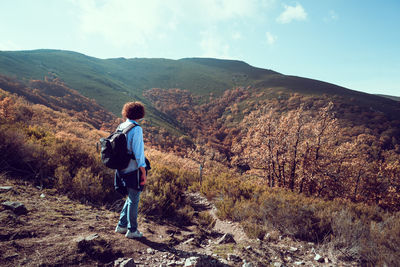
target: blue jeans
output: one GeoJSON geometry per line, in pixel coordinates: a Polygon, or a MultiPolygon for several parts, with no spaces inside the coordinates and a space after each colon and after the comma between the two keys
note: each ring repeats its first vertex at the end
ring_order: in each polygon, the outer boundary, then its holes
{"type": "Polygon", "coordinates": [[[140,193],[142,192],[128,187],[127,189],[128,191],[128,196],[120,214],[120,217],[118,225],[121,227],[127,228],[132,232],[136,231],[138,227],[137,219],[138,217],[138,206],[140,198],[140,193]]]}

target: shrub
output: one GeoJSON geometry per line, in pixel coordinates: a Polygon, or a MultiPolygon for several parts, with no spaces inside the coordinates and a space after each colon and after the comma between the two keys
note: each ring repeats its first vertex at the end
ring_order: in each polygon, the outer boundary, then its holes
{"type": "Polygon", "coordinates": [[[232,215],[234,214],[235,210],[235,201],[227,197],[216,202],[217,211],[217,215],[219,218],[223,220],[228,219],[233,219],[232,215]]]}
{"type": "Polygon", "coordinates": [[[397,266],[400,264],[400,249],[399,251],[400,243],[400,213],[398,212],[385,219],[382,223],[376,224],[371,224],[371,238],[375,243],[374,247],[369,247],[371,251],[364,250],[362,256],[365,260],[373,263],[378,265],[397,266]]]}
{"type": "Polygon", "coordinates": [[[211,229],[215,226],[216,221],[211,214],[207,211],[201,211],[203,212],[199,212],[197,220],[198,220],[199,225],[206,228],[211,229]]]}
{"type": "Polygon", "coordinates": [[[361,220],[356,218],[347,210],[342,210],[332,214],[332,235],[330,243],[334,250],[340,251],[344,260],[360,260],[361,253],[366,242],[370,238],[369,233],[369,226],[368,222],[364,222],[361,220]]]}
{"type": "Polygon", "coordinates": [[[167,218],[171,218],[176,215],[179,208],[185,204],[184,199],[185,199],[183,194],[186,189],[186,187],[178,182],[184,178],[179,179],[179,170],[175,169],[169,169],[163,166],[153,165],[151,173],[148,178],[147,184],[142,196],[140,204],[140,209],[141,213],[151,216],[162,216],[167,218]]]}
{"type": "Polygon", "coordinates": [[[104,196],[101,178],[99,175],[95,175],[92,171],[90,167],[88,168],[82,168],[79,169],[77,173],[72,180],[73,195],[78,198],[81,198],[81,200],[88,200],[95,203],[97,202],[102,203],[104,196]]]}
{"type": "Polygon", "coordinates": [[[24,125],[2,125],[0,128],[0,166],[2,170],[14,175],[33,181],[37,184],[43,184],[52,173],[54,169],[52,165],[48,163],[51,157],[47,150],[39,144],[31,142],[26,142],[26,137],[20,129],[24,129],[24,125]]]}
{"type": "Polygon", "coordinates": [[[173,219],[181,225],[190,225],[193,220],[195,213],[194,209],[189,205],[185,205],[185,206],[181,208],[176,211],[176,217],[173,219]]]}
{"type": "Polygon", "coordinates": [[[67,167],[62,165],[60,167],[59,165],[55,171],[56,185],[57,189],[64,193],[68,192],[70,188],[72,188],[72,177],[67,167]]]}
{"type": "Polygon", "coordinates": [[[263,240],[264,237],[267,232],[267,227],[266,229],[265,225],[252,222],[248,221],[244,221],[242,224],[243,228],[244,231],[249,238],[257,239],[263,240]]]}

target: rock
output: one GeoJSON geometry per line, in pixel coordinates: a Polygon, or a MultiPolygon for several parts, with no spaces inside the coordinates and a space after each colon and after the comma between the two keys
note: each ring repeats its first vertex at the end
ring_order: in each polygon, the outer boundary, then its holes
{"type": "Polygon", "coordinates": [[[186,244],[193,243],[193,241],[196,239],[194,238],[189,238],[189,239],[183,242],[182,244],[186,244]]]}
{"type": "Polygon", "coordinates": [[[220,258],[219,261],[220,262],[225,265],[228,265],[228,261],[222,258],[220,258]]]}
{"type": "Polygon", "coordinates": [[[236,241],[234,239],[232,234],[227,233],[223,235],[217,242],[217,244],[223,244],[232,243],[236,243],[236,241]]]}
{"type": "Polygon", "coordinates": [[[192,266],[196,266],[199,260],[199,257],[189,257],[191,258],[187,258],[185,261],[185,262],[184,266],[187,267],[192,266]]]}
{"type": "Polygon", "coordinates": [[[263,240],[268,241],[270,241],[271,237],[271,235],[272,234],[268,233],[264,235],[266,236],[263,237],[263,240]]]}
{"type": "Polygon", "coordinates": [[[180,266],[185,264],[185,259],[181,259],[181,260],[175,262],[176,265],[180,266]]]}
{"type": "Polygon", "coordinates": [[[118,259],[114,262],[114,266],[117,267],[134,267],[137,265],[133,262],[135,261],[131,258],[120,258],[118,259]]]}
{"type": "Polygon", "coordinates": [[[4,256],[3,255],[4,259],[9,260],[11,260],[19,256],[20,255],[16,253],[12,253],[12,254],[4,256]]]}
{"type": "Polygon", "coordinates": [[[91,258],[97,261],[101,261],[102,263],[111,262],[123,256],[121,250],[114,250],[109,242],[95,233],[87,236],[81,236],[75,239],[78,249],[79,253],[83,253],[87,254],[91,258]]]}
{"type": "Polygon", "coordinates": [[[298,251],[298,248],[294,247],[290,247],[289,250],[289,251],[294,252],[298,251]]]}
{"type": "Polygon", "coordinates": [[[282,263],[278,262],[276,262],[272,265],[275,267],[281,267],[282,265],[282,263]]]}
{"type": "Polygon", "coordinates": [[[239,262],[243,261],[242,260],[240,257],[234,254],[228,253],[227,258],[228,261],[239,262]]]}
{"type": "Polygon", "coordinates": [[[96,233],[85,237],[81,236],[76,239],[77,245],[80,250],[84,250],[87,245],[92,244],[95,239],[99,238],[99,235],[96,233]]]}
{"type": "Polygon", "coordinates": [[[4,193],[10,191],[12,188],[12,186],[1,186],[0,189],[0,193],[4,193]]]}
{"type": "Polygon", "coordinates": [[[26,208],[23,203],[17,202],[6,201],[2,203],[3,207],[5,207],[5,208],[13,211],[16,215],[20,215],[27,214],[28,210],[26,208]]]}
{"type": "Polygon", "coordinates": [[[120,262],[121,263],[126,259],[124,258],[118,258],[118,259],[114,261],[114,266],[120,266],[120,262]]]}
{"type": "Polygon", "coordinates": [[[45,198],[45,194],[42,193],[40,196],[40,198],[45,198]]]}
{"type": "Polygon", "coordinates": [[[305,265],[305,263],[301,261],[297,261],[293,263],[296,265],[305,265]]]}
{"type": "Polygon", "coordinates": [[[100,237],[99,236],[96,232],[95,234],[92,234],[86,237],[85,238],[86,241],[91,241],[96,239],[100,237]]]}
{"type": "Polygon", "coordinates": [[[265,241],[271,242],[272,241],[276,241],[280,239],[280,237],[279,232],[274,230],[275,231],[272,231],[266,234],[263,239],[265,241]]]}
{"type": "Polygon", "coordinates": [[[148,254],[154,254],[155,253],[154,249],[150,248],[146,248],[148,249],[146,250],[148,254]]]}
{"type": "Polygon", "coordinates": [[[254,264],[250,262],[244,262],[242,266],[243,267],[254,267],[254,264]]]}
{"type": "Polygon", "coordinates": [[[316,254],[314,258],[315,261],[322,263],[325,261],[324,259],[321,255],[317,254],[316,254]]]}

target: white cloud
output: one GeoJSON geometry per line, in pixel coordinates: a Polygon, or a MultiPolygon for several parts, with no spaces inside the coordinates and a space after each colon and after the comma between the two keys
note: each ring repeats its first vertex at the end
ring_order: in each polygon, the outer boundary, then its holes
{"type": "Polygon", "coordinates": [[[1,42],[0,43],[0,50],[5,51],[11,51],[24,49],[22,48],[18,45],[11,41],[3,41],[1,42]]]}
{"type": "Polygon", "coordinates": [[[241,17],[246,17],[255,13],[257,9],[257,1],[253,0],[218,0],[220,1],[212,0],[205,0],[199,1],[201,8],[206,11],[208,19],[219,20],[224,20],[232,18],[241,17]]]}
{"type": "Polygon", "coordinates": [[[298,3],[297,2],[295,6],[284,5],[284,9],[285,9],[279,16],[277,19],[278,22],[284,24],[289,23],[295,20],[302,21],[306,20],[307,18],[307,14],[303,7],[298,3]]]}
{"type": "Polygon", "coordinates": [[[79,5],[81,12],[80,18],[82,34],[90,34],[99,35],[103,37],[110,43],[116,46],[122,46],[136,44],[143,45],[149,37],[155,34],[168,28],[172,20],[167,23],[163,22],[162,18],[163,4],[164,2],[160,0],[152,1],[143,1],[117,0],[107,1],[102,4],[98,5],[99,2],[93,1],[83,1],[75,2],[79,5]]]}
{"type": "Polygon", "coordinates": [[[266,34],[267,44],[272,45],[276,42],[277,38],[278,37],[274,35],[269,32],[266,32],[266,34]]]}
{"type": "Polygon", "coordinates": [[[170,36],[174,31],[178,31],[188,24],[193,24],[200,28],[208,28],[216,23],[225,22],[239,18],[244,18],[255,17],[259,9],[259,0],[195,0],[191,1],[181,0],[149,0],[145,1],[139,0],[109,0],[105,1],[87,0],[70,0],[79,8],[80,30],[83,37],[90,35],[96,35],[102,37],[109,43],[117,47],[134,45],[144,46],[151,41],[157,41],[159,36],[170,36]]]}
{"type": "Polygon", "coordinates": [[[220,35],[215,32],[215,30],[208,30],[210,31],[205,31],[201,33],[202,39],[200,43],[200,45],[202,52],[202,57],[224,58],[231,58],[229,55],[230,46],[226,43],[223,40],[220,36],[220,35]]]}

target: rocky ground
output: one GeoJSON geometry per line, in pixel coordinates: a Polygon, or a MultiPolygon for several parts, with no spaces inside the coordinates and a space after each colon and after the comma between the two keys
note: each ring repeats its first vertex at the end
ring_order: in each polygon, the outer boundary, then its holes
{"type": "Polygon", "coordinates": [[[114,233],[119,214],[102,207],[94,207],[81,204],[57,193],[53,190],[37,188],[21,181],[9,180],[0,175],[0,266],[248,266],[356,266],[357,263],[341,262],[329,255],[325,255],[315,244],[297,241],[281,236],[275,231],[268,232],[263,241],[248,239],[238,223],[218,220],[215,215],[215,207],[199,194],[187,194],[187,199],[195,210],[210,212],[215,219],[215,225],[210,230],[195,224],[184,227],[179,227],[167,222],[157,222],[141,217],[139,221],[140,229],[144,234],[143,238],[136,240],[127,239],[123,235],[114,233]]]}

